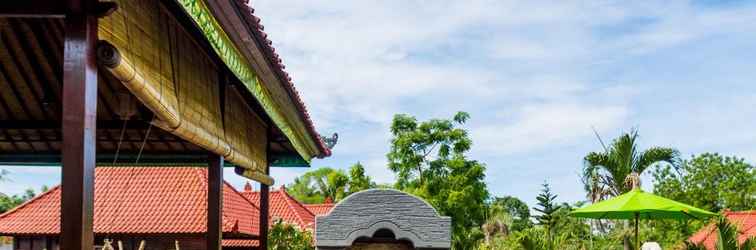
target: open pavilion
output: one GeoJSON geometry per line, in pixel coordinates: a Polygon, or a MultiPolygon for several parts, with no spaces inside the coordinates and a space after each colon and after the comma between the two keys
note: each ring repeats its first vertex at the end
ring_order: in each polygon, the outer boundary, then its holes
{"type": "Polygon", "coordinates": [[[234,167],[237,173],[261,184],[259,216],[261,248],[265,248],[268,222],[268,186],[275,182],[268,174],[271,166],[308,166],[312,158],[330,156],[330,150],[315,129],[290,77],[253,11],[245,0],[118,0],[110,2],[91,0],[28,0],[0,2],[0,128],[0,163],[27,166],[60,165],[62,173],[60,192],[60,249],[94,249],[95,165],[138,166],[153,162],[197,165],[207,167],[205,239],[206,249],[220,249],[223,232],[223,166],[234,167]]]}

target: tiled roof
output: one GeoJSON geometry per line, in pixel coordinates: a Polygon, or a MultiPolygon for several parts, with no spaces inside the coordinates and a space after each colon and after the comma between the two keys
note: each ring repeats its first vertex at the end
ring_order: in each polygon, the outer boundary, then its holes
{"type": "MultiPolygon", "coordinates": [[[[302,204],[288,194],[283,186],[279,189],[270,191],[269,196],[269,207],[270,211],[271,225],[275,220],[280,219],[288,223],[298,225],[303,229],[312,229],[314,225],[315,215],[302,204]]],[[[260,192],[253,191],[248,184],[242,194],[246,197],[253,203],[259,207],[260,192]]]]}
{"type": "Polygon", "coordinates": [[[260,243],[258,240],[238,239],[225,239],[222,241],[222,245],[224,248],[229,247],[238,247],[242,248],[254,247],[258,247],[260,243]]]}
{"type": "Polygon", "coordinates": [[[331,156],[331,151],[317,132],[306,108],[300,96],[293,83],[291,76],[286,72],[285,67],[281,58],[273,46],[273,42],[268,37],[261,22],[261,19],[254,14],[254,10],[250,5],[248,0],[236,0],[241,9],[246,8],[247,11],[240,11],[244,16],[245,20],[251,28],[253,34],[258,41],[272,67],[276,73],[278,78],[283,82],[283,86],[294,101],[301,116],[305,122],[308,130],[314,141],[317,142],[319,148],[322,153],[320,157],[331,156]]]}
{"type": "MultiPolygon", "coordinates": [[[[202,233],[206,232],[207,204],[207,173],[205,168],[191,167],[175,167],[141,166],[139,167],[96,167],[95,175],[94,231],[98,234],[135,234],[202,233]]],[[[0,235],[58,234],[60,225],[60,187],[59,185],[12,210],[0,215],[0,235]]],[[[259,209],[228,184],[224,182],[223,195],[223,232],[250,235],[258,235],[259,223],[259,209]]]]}
{"type": "Polygon", "coordinates": [[[305,204],[304,206],[309,210],[316,216],[323,216],[328,214],[335,205],[336,204],[330,203],[326,203],[322,204],[305,204]]]}
{"type": "MultiPolygon", "coordinates": [[[[750,211],[740,211],[736,212],[730,211],[725,211],[724,214],[729,221],[736,226],[741,234],[737,239],[741,243],[750,237],[756,237],[756,210],[752,210],[750,211]]],[[[700,230],[688,239],[691,242],[699,244],[703,243],[706,249],[712,250],[716,249],[715,247],[717,240],[717,232],[714,224],[710,224],[700,230]]]]}

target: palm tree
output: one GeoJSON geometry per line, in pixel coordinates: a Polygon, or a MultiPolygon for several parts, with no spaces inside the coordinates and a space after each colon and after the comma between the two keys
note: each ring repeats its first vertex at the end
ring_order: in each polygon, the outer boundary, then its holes
{"type": "Polygon", "coordinates": [[[498,236],[505,236],[509,235],[510,231],[510,226],[513,221],[512,216],[507,212],[505,208],[498,204],[495,203],[490,205],[486,212],[486,219],[485,224],[481,225],[481,229],[484,235],[484,241],[486,245],[490,245],[493,239],[498,236]]]}
{"type": "Polygon", "coordinates": [[[617,196],[630,190],[635,187],[639,186],[639,176],[647,169],[653,165],[660,162],[664,162],[677,166],[679,152],[673,148],[657,147],[652,147],[644,151],[639,151],[636,141],[638,137],[637,130],[631,130],[631,133],[626,133],[613,141],[609,147],[604,147],[604,152],[592,152],[586,155],[584,159],[585,164],[582,179],[591,201],[594,202],[604,199],[608,197],[617,196]]]}
{"type": "MultiPolygon", "coordinates": [[[[604,152],[592,152],[585,156],[584,161],[585,165],[583,170],[582,181],[588,194],[588,198],[594,203],[607,198],[620,195],[632,189],[640,186],[640,174],[653,165],[660,162],[665,162],[677,166],[679,152],[673,148],[657,147],[652,147],[644,151],[639,150],[636,143],[638,136],[637,130],[632,129],[630,133],[626,133],[617,138],[607,147],[603,143],[599,136],[599,140],[604,148],[604,152]]],[[[630,249],[630,240],[629,235],[625,235],[624,240],[625,249],[630,249]]],[[[605,225],[599,221],[598,226],[601,231],[605,231],[605,225]]]]}

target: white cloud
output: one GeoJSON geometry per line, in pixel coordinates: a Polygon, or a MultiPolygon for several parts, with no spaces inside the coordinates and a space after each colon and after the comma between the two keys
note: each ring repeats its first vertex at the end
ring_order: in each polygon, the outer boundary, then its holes
{"type": "Polygon", "coordinates": [[[488,125],[472,129],[472,136],[477,145],[476,149],[488,154],[516,154],[551,147],[557,147],[593,135],[592,128],[602,131],[618,129],[628,114],[625,106],[603,106],[574,103],[546,103],[544,104],[533,104],[521,106],[511,119],[512,123],[488,125]]]}
{"type": "MultiPolygon", "coordinates": [[[[712,124],[696,114],[681,112],[672,121],[666,112],[645,108],[669,99],[685,102],[687,82],[674,82],[685,75],[670,75],[665,69],[675,67],[660,62],[680,55],[659,54],[704,39],[725,35],[734,36],[756,33],[756,6],[746,4],[740,8],[708,7],[685,1],[596,1],[582,2],[560,1],[323,1],[301,0],[285,1],[257,0],[252,3],[293,76],[320,130],[343,132],[333,158],[314,162],[344,169],[359,159],[365,165],[369,174],[387,181],[394,177],[385,167],[385,154],[388,149],[388,124],[395,113],[410,113],[421,119],[447,117],[459,110],[469,111],[473,118],[469,124],[474,140],[474,151],[485,155],[504,154],[514,158],[530,153],[595,142],[591,128],[595,127],[601,134],[615,134],[633,127],[671,127],[689,121],[712,124]],[[670,97],[659,92],[685,92],[670,97]],[[666,82],[652,81],[663,75],[666,82]]],[[[675,139],[664,138],[677,144],[748,143],[754,140],[751,136],[721,136],[722,130],[709,129],[706,143],[677,129],[675,139]]],[[[734,122],[743,106],[731,105],[731,112],[719,113],[718,119],[734,122]]],[[[648,131],[648,138],[656,138],[656,132],[648,131]]],[[[683,51],[691,54],[699,51],[683,51]]]]}

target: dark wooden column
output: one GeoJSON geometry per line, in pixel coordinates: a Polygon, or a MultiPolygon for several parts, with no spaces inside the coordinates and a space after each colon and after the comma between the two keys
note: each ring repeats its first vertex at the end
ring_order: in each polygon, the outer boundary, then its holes
{"type": "Polygon", "coordinates": [[[97,17],[93,14],[96,0],[68,0],[67,5],[67,12],[65,18],[65,35],[64,48],[62,118],[62,187],[61,210],[61,249],[72,250],[93,250],[94,237],[93,232],[93,215],[96,124],[97,90],[97,69],[95,61],[95,44],[97,40],[97,17]]]}
{"type": "Polygon", "coordinates": [[[260,249],[267,249],[268,230],[269,224],[269,186],[261,183],[260,204],[260,233],[259,231],[260,238],[259,243],[260,241],[260,249]]]}
{"type": "MultiPolygon", "coordinates": [[[[260,228],[259,235],[260,249],[267,249],[268,238],[269,220],[269,186],[265,184],[261,183],[260,196],[260,217],[259,222],[260,228]]],[[[272,128],[268,127],[267,131],[267,135],[268,141],[266,148],[266,159],[267,161],[265,169],[265,174],[269,175],[270,171],[271,157],[270,142],[272,139],[272,128]]]]}
{"type": "Polygon", "coordinates": [[[221,156],[211,153],[208,157],[208,187],[207,228],[206,241],[208,250],[220,250],[222,241],[222,208],[223,168],[222,170],[224,158],[221,156]]]}

